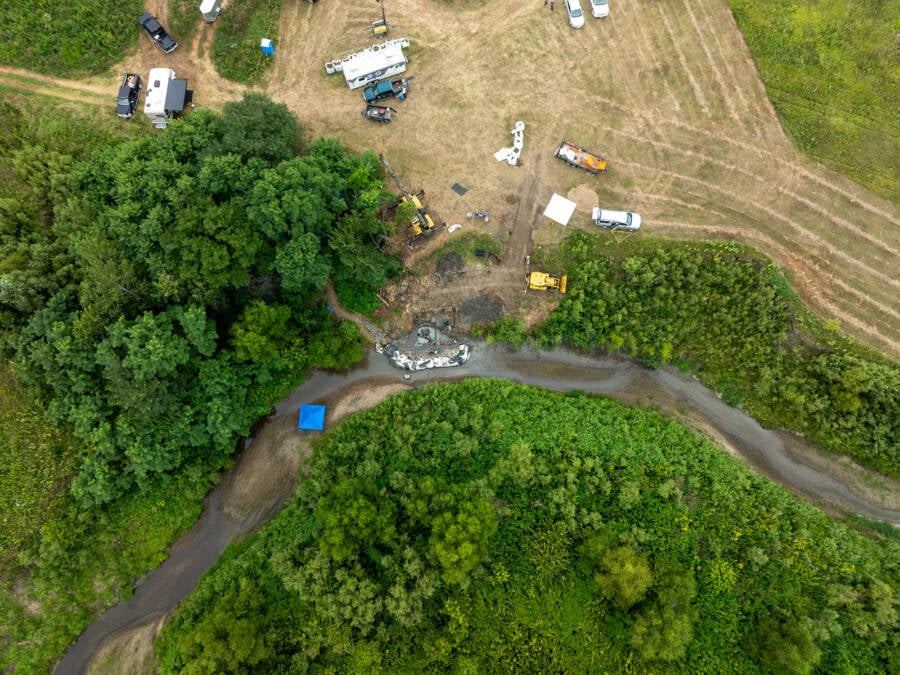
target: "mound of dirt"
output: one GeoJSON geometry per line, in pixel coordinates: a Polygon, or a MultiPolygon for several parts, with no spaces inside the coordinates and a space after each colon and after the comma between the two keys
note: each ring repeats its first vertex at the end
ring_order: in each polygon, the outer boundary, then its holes
{"type": "Polygon", "coordinates": [[[468,325],[490,323],[502,317],[505,313],[505,307],[501,298],[492,294],[487,294],[470,297],[463,300],[460,306],[458,316],[458,323],[468,325]]]}

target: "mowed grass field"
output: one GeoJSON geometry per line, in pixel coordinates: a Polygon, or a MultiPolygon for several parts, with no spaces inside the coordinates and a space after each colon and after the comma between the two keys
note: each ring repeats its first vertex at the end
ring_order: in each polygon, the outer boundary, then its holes
{"type": "MultiPolygon", "coordinates": [[[[323,63],[373,43],[368,27],[378,10],[345,0],[326,3],[284,5],[274,66],[268,78],[267,93],[294,109],[311,135],[337,135],[350,146],[384,151],[410,188],[425,187],[429,206],[444,220],[479,227],[499,237],[514,240],[514,229],[546,226],[537,216],[552,193],[591,189],[602,206],[640,211],[647,231],[662,237],[736,239],[758,248],[784,267],[803,298],[825,319],[837,319],[844,330],[895,357],[900,352],[897,259],[900,238],[898,205],[827,169],[796,150],[782,128],[726,1],[694,0],[676,4],[645,0],[613,4],[606,20],[588,19],[583,30],[570,29],[559,6],[552,13],[539,2],[443,3],[396,0],[387,9],[393,37],[409,36],[414,42],[409,73],[415,75],[409,100],[398,104],[399,115],[392,125],[372,125],[359,115],[363,97],[347,88],[340,75],[326,76],[323,63]],[[603,154],[610,161],[607,173],[594,177],[561,164],[552,154],[563,137],[603,154]],[[495,162],[492,152],[511,143],[510,130],[517,119],[527,123],[521,167],[495,162]],[[465,213],[485,208],[495,216],[487,226],[465,222],[465,213]],[[534,197],[538,213],[514,216],[517,201],[534,197]],[[471,189],[463,198],[449,190],[456,180],[471,189]]],[[[588,208],[579,208],[569,226],[590,228],[588,208]]]]}

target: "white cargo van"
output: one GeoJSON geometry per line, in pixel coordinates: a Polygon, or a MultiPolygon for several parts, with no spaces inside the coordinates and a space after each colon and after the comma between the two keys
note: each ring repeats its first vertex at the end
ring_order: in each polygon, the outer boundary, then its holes
{"type": "Polygon", "coordinates": [[[592,219],[596,225],[612,230],[631,231],[636,231],[640,228],[641,220],[641,216],[635,213],[623,211],[602,209],[595,207],[592,212],[592,219]]]}

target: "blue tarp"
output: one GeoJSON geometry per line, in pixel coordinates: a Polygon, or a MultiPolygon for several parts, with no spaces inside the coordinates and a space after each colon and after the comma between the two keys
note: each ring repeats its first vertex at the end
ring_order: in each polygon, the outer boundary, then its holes
{"type": "Polygon", "coordinates": [[[298,429],[313,430],[323,430],[326,411],[326,406],[309,404],[301,404],[299,412],[299,416],[298,429]]]}

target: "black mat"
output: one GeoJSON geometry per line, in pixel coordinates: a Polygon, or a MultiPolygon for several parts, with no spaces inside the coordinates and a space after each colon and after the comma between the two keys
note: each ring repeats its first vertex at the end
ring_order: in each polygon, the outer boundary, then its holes
{"type": "Polygon", "coordinates": [[[458,194],[462,196],[469,190],[458,183],[454,183],[451,187],[451,189],[455,191],[458,194]]]}

